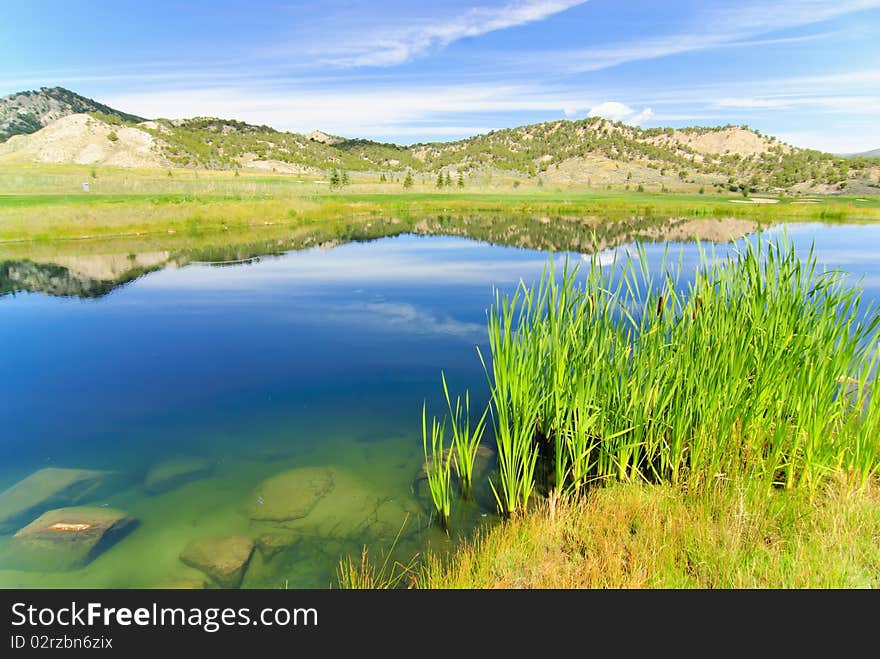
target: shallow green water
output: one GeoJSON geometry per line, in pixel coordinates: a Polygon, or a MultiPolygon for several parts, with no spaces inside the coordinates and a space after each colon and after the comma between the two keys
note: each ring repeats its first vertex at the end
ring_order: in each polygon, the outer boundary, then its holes
{"type": "MultiPolygon", "coordinates": [[[[396,555],[403,559],[428,549],[444,551],[479,527],[497,521],[485,478],[480,482],[474,501],[455,503],[451,538],[438,529],[417,489],[422,456],[421,401],[441,412],[440,369],[456,392],[469,388],[477,404],[484,404],[488,392],[475,347],[486,350],[485,321],[494,286],[511,291],[520,279],[537,279],[548,257],[543,253],[454,238],[405,236],[298,252],[220,268],[200,263],[153,272],[93,300],[21,292],[0,298],[0,492],[45,467],[107,470],[100,488],[80,497],[63,492],[16,516],[0,534],[0,587],[131,587],[217,585],[216,581],[179,558],[189,543],[203,538],[284,536],[278,547],[260,543],[243,569],[242,588],[326,587],[332,584],[340,556],[359,553],[365,543],[376,554],[387,548],[404,524],[396,555]],[[68,505],[107,506],[138,521],[133,529],[82,565],[57,569],[26,559],[14,534],[46,510],[68,505]],[[265,479],[305,467],[327,468],[333,484],[303,517],[267,523],[253,519],[278,501],[261,501],[265,479]],[[185,457],[199,458],[203,467],[156,494],[149,490],[150,470],[185,457]]],[[[805,252],[815,239],[820,261],[862,275],[868,298],[880,299],[880,228],[804,225],[789,229],[797,246],[805,252]]],[[[697,261],[695,245],[683,245],[685,269],[697,261]]],[[[648,247],[654,261],[659,260],[663,245],[648,247]]],[[[5,504],[0,494],[0,522],[5,504]]]]}

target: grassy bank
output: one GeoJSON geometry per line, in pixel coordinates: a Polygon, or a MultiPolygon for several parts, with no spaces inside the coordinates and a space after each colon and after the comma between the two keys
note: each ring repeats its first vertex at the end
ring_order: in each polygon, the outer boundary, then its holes
{"type": "Polygon", "coordinates": [[[730,484],[697,494],[672,485],[620,484],[593,490],[583,499],[560,499],[552,513],[547,501],[527,515],[516,516],[445,558],[431,557],[407,575],[406,583],[427,588],[880,588],[880,491],[875,485],[857,492],[842,482],[832,482],[813,498],[802,492],[767,492],[730,484]]]}
{"type": "Polygon", "coordinates": [[[84,238],[237,229],[274,225],[297,227],[340,219],[394,218],[403,221],[432,216],[502,215],[526,220],[592,218],[615,221],[630,218],[742,218],[765,224],[781,221],[880,221],[879,198],[783,198],[772,204],[758,203],[736,196],[641,193],[624,190],[569,188],[458,188],[440,191],[423,184],[405,190],[398,183],[355,183],[339,191],[331,191],[325,181],[276,175],[252,173],[238,176],[228,172],[129,170],[75,166],[4,165],[0,173],[0,241],[80,239],[84,238]],[[82,192],[81,183],[89,182],[90,192],[82,192]]]}

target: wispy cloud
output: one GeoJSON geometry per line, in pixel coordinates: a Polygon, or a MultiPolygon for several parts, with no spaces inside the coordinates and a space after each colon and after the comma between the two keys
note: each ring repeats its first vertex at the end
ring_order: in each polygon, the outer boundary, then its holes
{"type": "Polygon", "coordinates": [[[628,63],[721,47],[737,47],[800,41],[816,38],[816,35],[753,40],[754,38],[784,30],[824,22],[840,16],[880,7],[880,0],[784,0],[776,3],[752,2],[728,8],[706,10],[696,14],[693,29],[683,32],[630,42],[591,46],[587,48],[548,51],[530,56],[533,62],[541,63],[552,60],[568,73],[580,73],[605,69],[628,63]]]}
{"type": "Polygon", "coordinates": [[[356,322],[379,325],[391,331],[422,334],[440,334],[478,340],[485,334],[485,328],[482,324],[460,321],[448,316],[439,316],[429,309],[421,309],[409,303],[393,302],[370,302],[346,305],[337,308],[339,313],[356,318],[356,322]]]}
{"type": "Polygon", "coordinates": [[[880,131],[875,127],[865,127],[843,134],[838,131],[829,133],[817,130],[787,131],[779,132],[776,136],[783,142],[797,146],[815,149],[825,152],[843,154],[861,152],[871,148],[875,145],[880,146],[880,131]]]}
{"type": "Polygon", "coordinates": [[[398,65],[437,49],[443,48],[454,42],[465,38],[474,37],[539,21],[584,3],[588,0],[521,0],[498,7],[474,7],[451,19],[434,23],[401,28],[396,31],[381,32],[373,37],[365,40],[347,40],[345,46],[321,47],[325,52],[323,59],[324,63],[342,67],[376,66],[381,67],[398,65]]]}

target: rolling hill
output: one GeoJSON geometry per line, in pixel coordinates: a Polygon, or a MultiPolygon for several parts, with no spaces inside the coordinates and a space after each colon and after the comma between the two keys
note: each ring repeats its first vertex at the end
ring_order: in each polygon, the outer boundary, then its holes
{"type": "Polygon", "coordinates": [[[19,92],[0,98],[0,143],[14,135],[31,134],[59,119],[77,113],[99,112],[103,114],[117,116],[124,121],[141,122],[143,118],[116,110],[98,102],[60,87],[48,88],[44,87],[39,90],[19,92]]]}
{"type": "Polygon", "coordinates": [[[316,130],[304,135],[234,120],[207,117],[143,120],[60,88],[42,89],[36,92],[24,92],[0,99],[0,117],[20,132],[0,144],[0,161],[46,162],[167,168],[246,169],[324,176],[335,169],[401,182],[408,171],[425,180],[440,176],[484,183],[492,180],[570,186],[608,186],[662,190],[724,189],[728,191],[855,192],[875,192],[880,184],[880,159],[838,156],[788,145],[743,126],[644,129],[596,117],[572,121],[561,120],[493,131],[458,141],[401,145],[341,137],[316,130]],[[18,114],[9,120],[13,107],[19,107],[18,114]],[[46,125],[31,133],[43,121],[46,125]]]}
{"type": "Polygon", "coordinates": [[[854,158],[880,158],[880,148],[854,154],[850,154],[849,157],[854,158]]]}

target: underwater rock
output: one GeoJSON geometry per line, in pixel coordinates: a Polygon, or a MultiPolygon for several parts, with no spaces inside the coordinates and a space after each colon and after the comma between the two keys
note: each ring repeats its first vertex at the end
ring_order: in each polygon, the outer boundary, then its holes
{"type": "Polygon", "coordinates": [[[108,549],[136,526],[137,521],[121,511],[111,508],[84,506],[50,510],[17,532],[10,543],[10,562],[26,569],[52,570],[57,569],[71,569],[84,566],[108,549]]]}
{"type": "Polygon", "coordinates": [[[242,581],[241,587],[251,589],[328,588],[333,584],[331,580],[339,561],[339,555],[328,556],[322,549],[324,543],[302,541],[288,551],[280,552],[271,559],[263,558],[261,553],[255,552],[242,581]]]}
{"type": "Polygon", "coordinates": [[[334,479],[330,469],[323,467],[302,467],[280,473],[262,482],[252,494],[248,507],[250,519],[257,521],[270,521],[283,522],[299,519],[307,516],[321,499],[327,495],[334,487],[334,479]]]}
{"type": "Polygon", "coordinates": [[[256,541],[256,545],[263,557],[267,560],[271,559],[280,552],[288,549],[294,546],[301,540],[301,535],[293,531],[273,529],[261,534],[260,534],[256,541]]]}
{"type": "Polygon", "coordinates": [[[381,501],[370,486],[343,469],[333,468],[329,470],[334,485],[333,489],[318,501],[308,516],[286,525],[301,531],[307,535],[326,537],[345,537],[359,532],[368,526],[381,501]]]}
{"type": "Polygon", "coordinates": [[[383,534],[386,528],[393,526],[395,532],[399,529],[406,512],[396,505],[385,506],[387,500],[377,494],[376,488],[345,469],[333,467],[327,469],[334,486],[318,500],[307,515],[299,518],[272,522],[272,527],[276,532],[285,530],[297,532],[302,538],[333,538],[344,539],[352,536],[361,537],[366,533],[372,533],[372,527],[379,522],[378,513],[382,510],[381,523],[383,534]]]}
{"type": "Polygon", "coordinates": [[[223,588],[235,588],[240,585],[245,570],[252,556],[254,548],[254,542],[251,538],[244,536],[231,536],[222,538],[202,538],[190,542],[180,555],[180,560],[185,564],[201,571],[223,588]]]}
{"type": "Polygon", "coordinates": [[[38,470],[12,486],[0,494],[0,533],[7,532],[36,517],[48,509],[75,504],[96,491],[111,473],[105,471],[57,468],[51,467],[38,470]]]}
{"type": "Polygon", "coordinates": [[[207,458],[191,457],[176,457],[153,466],[148,472],[145,478],[144,485],[146,491],[153,495],[163,493],[181,486],[189,482],[209,475],[214,470],[214,462],[207,458]]]}

